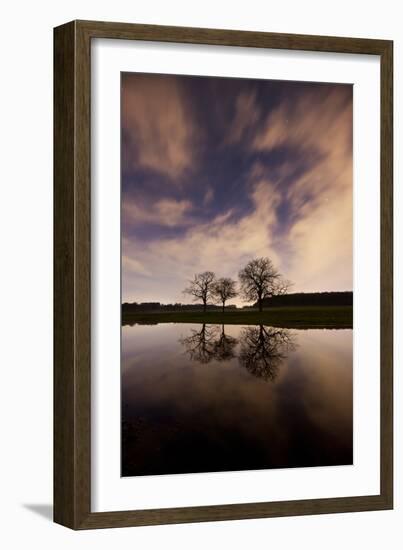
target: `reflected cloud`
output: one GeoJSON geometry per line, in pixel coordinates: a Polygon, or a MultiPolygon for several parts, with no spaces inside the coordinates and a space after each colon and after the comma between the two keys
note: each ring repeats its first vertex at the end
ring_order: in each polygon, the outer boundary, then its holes
{"type": "Polygon", "coordinates": [[[352,330],[288,330],[265,326],[217,325],[202,326],[178,324],[162,324],[155,326],[124,327],[122,337],[123,359],[122,382],[122,475],[150,475],[176,473],[342,465],[352,463],[352,330]],[[191,342],[196,352],[192,361],[182,341],[191,342]],[[219,357],[227,357],[228,341],[231,357],[220,361],[219,357]],[[207,361],[202,365],[196,357],[207,361]]]}

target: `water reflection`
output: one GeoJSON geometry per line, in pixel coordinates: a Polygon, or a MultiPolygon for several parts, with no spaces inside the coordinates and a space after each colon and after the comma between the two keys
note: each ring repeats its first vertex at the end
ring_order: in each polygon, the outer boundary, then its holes
{"type": "Polygon", "coordinates": [[[236,347],[238,343],[238,339],[225,333],[225,325],[221,325],[221,330],[217,339],[215,343],[215,358],[219,361],[225,361],[234,358],[236,355],[236,347]]]}
{"type": "Polygon", "coordinates": [[[122,328],[122,476],[178,473],[351,464],[353,456],[352,437],[352,330],[291,330],[265,326],[160,324],[156,326],[127,326],[122,328]]]}
{"type": "Polygon", "coordinates": [[[179,342],[183,345],[190,360],[205,364],[209,363],[214,359],[218,361],[226,361],[238,357],[239,363],[253,375],[267,381],[274,380],[281,364],[287,357],[288,352],[295,349],[295,337],[289,329],[269,327],[264,325],[248,326],[242,329],[239,339],[226,333],[224,325],[202,325],[196,329],[191,329],[190,335],[184,338],[180,338],[179,342]],[[240,348],[237,354],[238,347],[240,348]]]}
{"type": "Polygon", "coordinates": [[[214,359],[218,361],[225,361],[236,357],[235,349],[238,343],[238,339],[226,334],[224,325],[221,325],[221,329],[218,325],[209,325],[203,324],[199,329],[191,329],[191,334],[185,338],[180,338],[179,342],[183,345],[190,360],[204,364],[210,362],[214,359]]]}
{"type": "Polygon", "coordinates": [[[203,324],[200,329],[191,329],[191,333],[188,337],[179,339],[179,341],[186,349],[186,351],[192,361],[196,361],[202,364],[208,363],[215,358],[217,352],[216,345],[217,325],[212,325],[210,326],[203,324]]]}
{"type": "Polygon", "coordinates": [[[273,381],[276,377],[281,364],[287,357],[288,352],[295,349],[295,338],[293,334],[290,330],[259,325],[244,328],[241,334],[241,347],[239,357],[240,363],[253,375],[267,381],[269,380],[273,381]]]}

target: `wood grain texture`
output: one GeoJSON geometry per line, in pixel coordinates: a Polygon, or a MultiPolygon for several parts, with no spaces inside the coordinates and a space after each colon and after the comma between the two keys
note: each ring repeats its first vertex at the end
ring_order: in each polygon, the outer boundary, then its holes
{"type": "Polygon", "coordinates": [[[54,273],[54,518],[56,522],[74,529],[83,529],[253,518],[390,509],[393,505],[393,365],[392,356],[393,318],[392,193],[393,167],[393,43],[389,41],[351,38],[328,37],[207,29],[83,21],[75,21],[56,28],[54,32],[54,273]],[[91,261],[90,90],[91,38],[106,38],[314,51],[381,55],[381,345],[381,490],[379,495],[293,501],[95,513],[91,513],[91,429],[91,290],[90,283],[91,261]]]}
{"type": "Polygon", "coordinates": [[[54,40],[55,49],[54,64],[55,85],[54,110],[55,155],[54,160],[54,194],[55,198],[54,215],[54,277],[55,281],[54,292],[54,457],[54,521],[76,529],[90,512],[90,332],[90,179],[90,58],[89,43],[78,31],[74,22],[55,29],[54,40]]]}
{"type": "Polygon", "coordinates": [[[54,520],[70,527],[74,525],[75,495],[75,413],[74,409],[76,385],[74,375],[74,193],[73,185],[74,173],[74,25],[70,24],[56,31],[54,37],[54,520]]]}
{"type": "Polygon", "coordinates": [[[347,53],[375,54],[381,55],[389,42],[382,40],[321,36],[303,35],[263,32],[180,27],[91,21],[76,21],[77,25],[88,35],[94,38],[109,38],[135,40],[144,40],[166,42],[177,42],[182,43],[265,48],[347,53]]]}
{"type": "Polygon", "coordinates": [[[393,508],[393,43],[389,42],[386,46],[381,58],[381,214],[381,282],[381,380],[381,492],[393,508]]]}

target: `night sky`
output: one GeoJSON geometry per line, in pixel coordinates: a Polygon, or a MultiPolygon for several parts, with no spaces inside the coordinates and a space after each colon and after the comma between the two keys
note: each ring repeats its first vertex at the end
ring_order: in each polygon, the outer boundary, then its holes
{"type": "MultiPolygon", "coordinates": [[[[250,259],[268,255],[283,275],[294,283],[292,291],[352,290],[352,85],[186,76],[153,75],[122,73],[122,301],[157,301],[167,303],[192,301],[181,293],[188,280],[201,271],[212,270],[219,276],[237,277],[238,272],[250,259]]],[[[230,303],[242,304],[240,297],[230,303]]]]}

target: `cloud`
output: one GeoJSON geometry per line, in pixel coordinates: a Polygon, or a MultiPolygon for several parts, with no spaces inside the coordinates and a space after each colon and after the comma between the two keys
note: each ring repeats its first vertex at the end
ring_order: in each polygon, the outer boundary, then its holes
{"type": "Polygon", "coordinates": [[[212,187],[208,187],[204,196],[203,200],[203,204],[204,206],[208,206],[212,201],[214,197],[214,191],[212,187]]]}
{"type": "Polygon", "coordinates": [[[142,200],[126,199],[123,203],[122,212],[123,222],[126,227],[131,226],[148,223],[169,227],[173,227],[187,225],[192,222],[189,214],[192,210],[192,203],[188,200],[178,200],[166,198],[157,201],[151,205],[146,205],[142,200]]]}
{"type": "Polygon", "coordinates": [[[154,171],[169,177],[171,181],[178,182],[193,166],[195,159],[196,128],[192,118],[190,107],[182,90],[178,79],[170,76],[133,74],[124,74],[122,80],[122,124],[124,140],[123,155],[123,161],[126,169],[140,168],[154,171]]]}
{"type": "MultiPolygon", "coordinates": [[[[133,273],[138,275],[147,276],[151,275],[150,271],[138,260],[124,253],[123,252],[122,259],[122,268],[124,272],[128,274],[133,273]]],[[[127,249],[127,243],[125,248],[127,249]]]]}
{"type": "MultiPolygon", "coordinates": [[[[249,259],[268,255],[281,272],[294,283],[293,291],[347,290],[352,288],[352,90],[350,86],[318,87],[312,91],[304,89],[298,96],[285,94],[262,123],[262,110],[254,94],[238,94],[236,101],[236,114],[225,130],[228,146],[236,145],[236,155],[243,154],[248,161],[248,172],[242,184],[239,209],[224,202],[219,213],[212,219],[202,213],[212,206],[226,180],[218,181],[206,189],[196,211],[196,197],[187,187],[182,188],[181,200],[149,197],[137,203],[127,197],[123,204],[123,217],[128,226],[149,223],[180,229],[174,236],[169,232],[161,232],[159,239],[154,236],[147,240],[134,236],[124,240],[123,301],[186,301],[181,291],[194,274],[209,269],[221,276],[236,277],[239,270],[249,259]],[[243,152],[238,150],[242,141],[243,152]],[[271,165],[273,157],[278,161],[271,165]]],[[[188,152],[189,165],[170,169],[170,174],[185,173],[191,167],[202,173],[204,168],[196,163],[192,155],[193,131],[189,131],[182,147],[188,152]]],[[[164,131],[156,121],[159,131],[164,131]]]]}
{"type": "Polygon", "coordinates": [[[146,265],[150,276],[145,276],[144,271],[123,271],[123,300],[153,300],[168,301],[184,301],[182,291],[187,281],[196,273],[209,269],[221,276],[236,277],[241,266],[256,256],[269,255],[276,264],[280,261],[274,246],[272,237],[276,220],[276,208],[280,200],[280,195],[272,181],[260,179],[251,182],[251,197],[254,207],[251,213],[238,220],[234,220],[233,211],[229,210],[215,217],[212,221],[191,226],[182,237],[157,239],[145,245],[136,239],[127,240],[124,253],[131,257],[136,257],[142,266],[146,265]]]}
{"type": "Polygon", "coordinates": [[[352,107],[350,86],[333,87],[327,94],[317,90],[300,95],[297,99],[293,98],[283,100],[277,108],[268,115],[265,126],[257,135],[253,143],[253,148],[257,150],[270,150],[277,147],[294,145],[298,148],[307,151],[313,149],[322,151],[326,153],[337,152],[351,152],[351,146],[352,128],[351,123],[352,107]],[[343,140],[337,140],[341,132],[343,140]]]}
{"type": "Polygon", "coordinates": [[[339,195],[319,201],[316,207],[311,209],[293,225],[288,236],[289,244],[292,249],[289,270],[289,276],[295,283],[295,290],[314,291],[339,290],[347,290],[352,289],[353,266],[352,261],[352,198],[350,193],[344,192],[339,195]]]}
{"type": "Polygon", "coordinates": [[[233,144],[241,141],[249,130],[253,129],[261,117],[261,111],[258,106],[256,99],[256,93],[253,91],[241,91],[235,99],[235,114],[226,132],[225,141],[228,144],[233,144]]]}
{"type": "MultiPolygon", "coordinates": [[[[252,145],[253,150],[269,152],[281,148],[292,148],[302,156],[315,158],[311,165],[283,189],[284,199],[295,218],[284,236],[287,246],[287,253],[283,258],[283,265],[287,265],[288,275],[295,283],[295,290],[314,291],[352,289],[352,239],[353,235],[352,202],[352,90],[344,86],[334,88],[327,94],[306,94],[296,101],[283,101],[277,109],[269,115],[264,128],[256,137],[252,145]]],[[[283,182],[295,169],[295,163],[287,161],[282,168],[283,182]]]]}

